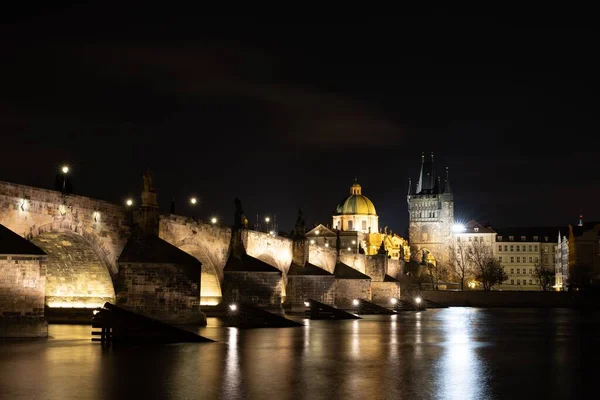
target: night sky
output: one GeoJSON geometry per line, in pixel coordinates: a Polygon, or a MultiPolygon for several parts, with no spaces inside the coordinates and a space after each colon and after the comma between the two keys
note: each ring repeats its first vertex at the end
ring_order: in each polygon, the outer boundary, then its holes
{"type": "Polygon", "coordinates": [[[218,215],[228,224],[233,221],[233,198],[239,196],[251,224],[259,213],[276,214],[280,230],[290,230],[301,207],[308,223],[331,223],[332,212],[357,177],[380,215],[380,225],[404,234],[408,219],[406,195],[409,176],[416,182],[422,152],[434,152],[438,174],[449,166],[457,216],[499,226],[563,225],[576,221],[581,207],[586,220],[600,219],[599,209],[597,44],[599,35],[582,24],[554,24],[546,19],[510,22],[501,17],[430,14],[377,17],[323,17],[319,23],[298,16],[297,22],[277,22],[277,17],[210,17],[197,10],[116,10],[87,6],[4,15],[0,31],[3,59],[0,68],[0,180],[51,188],[59,165],[67,162],[72,168],[75,193],[118,202],[141,191],[143,171],[152,168],[161,206],[167,212],[174,197],[178,214],[192,215],[188,200],[192,194],[202,199],[195,213],[200,219],[218,215]]]}

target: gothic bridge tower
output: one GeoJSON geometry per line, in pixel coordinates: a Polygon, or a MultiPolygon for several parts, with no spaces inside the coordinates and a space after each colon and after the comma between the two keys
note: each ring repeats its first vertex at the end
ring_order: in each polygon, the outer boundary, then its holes
{"type": "Polygon", "coordinates": [[[450,185],[448,169],[446,166],[445,187],[441,188],[440,177],[436,177],[432,152],[430,160],[426,160],[423,152],[419,179],[414,192],[410,179],[407,197],[409,216],[409,243],[411,251],[411,258],[423,264],[428,263],[449,262],[450,246],[452,242],[452,227],[454,223],[454,209],[453,196],[450,185]]]}

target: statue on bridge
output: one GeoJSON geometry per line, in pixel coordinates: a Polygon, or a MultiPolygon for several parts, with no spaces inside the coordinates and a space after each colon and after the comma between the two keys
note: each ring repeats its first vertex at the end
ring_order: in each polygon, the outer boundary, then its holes
{"type": "Polygon", "coordinates": [[[146,192],[152,192],[155,190],[153,184],[152,172],[149,168],[143,175],[143,191],[146,192]]]}
{"type": "Polygon", "coordinates": [[[298,211],[298,215],[297,220],[295,224],[294,235],[295,238],[301,238],[305,237],[306,231],[306,225],[302,210],[300,208],[298,211]]]}
{"type": "Polygon", "coordinates": [[[244,213],[240,199],[236,197],[234,201],[234,202],[236,209],[234,216],[234,226],[239,228],[244,227],[242,228],[247,228],[248,226],[248,221],[244,214],[244,213]]]}

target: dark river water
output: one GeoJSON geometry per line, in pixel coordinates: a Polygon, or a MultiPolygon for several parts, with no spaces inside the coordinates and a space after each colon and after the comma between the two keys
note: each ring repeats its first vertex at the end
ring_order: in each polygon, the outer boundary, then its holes
{"type": "Polygon", "coordinates": [[[241,329],[221,327],[217,319],[209,319],[208,326],[199,330],[201,334],[218,342],[107,349],[90,341],[91,326],[73,325],[51,325],[49,340],[0,342],[0,398],[5,399],[441,399],[546,399],[600,398],[600,312],[557,309],[498,309],[450,308],[387,316],[374,316],[348,321],[304,321],[304,328],[241,329]]]}

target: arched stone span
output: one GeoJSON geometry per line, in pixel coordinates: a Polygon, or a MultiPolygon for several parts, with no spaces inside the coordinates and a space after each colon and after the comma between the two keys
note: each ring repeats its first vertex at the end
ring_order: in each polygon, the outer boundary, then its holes
{"type": "Polygon", "coordinates": [[[109,268],[112,275],[116,276],[118,271],[116,261],[122,250],[129,235],[131,218],[122,206],[103,201],[75,195],[64,195],[60,192],[4,182],[0,182],[0,223],[16,233],[30,240],[45,232],[66,230],[74,232],[86,239],[109,268]]]}
{"type": "Polygon", "coordinates": [[[47,231],[39,234],[31,241],[48,254],[46,277],[46,288],[45,305],[51,308],[71,307],[80,308],[93,308],[101,306],[106,302],[115,302],[115,293],[112,280],[107,266],[102,257],[98,255],[91,243],[81,236],[73,232],[64,231],[58,232],[47,231]]]}
{"type": "Polygon", "coordinates": [[[201,305],[207,305],[218,304],[222,297],[221,285],[223,284],[224,275],[223,270],[228,257],[231,238],[231,228],[207,223],[180,216],[170,215],[161,217],[159,225],[159,236],[164,240],[177,247],[198,259],[202,264],[201,289],[201,305]]]}
{"type": "Polygon", "coordinates": [[[201,305],[215,305],[219,304],[222,298],[221,283],[223,280],[223,270],[219,268],[210,251],[194,243],[184,243],[177,247],[198,259],[202,263],[201,280],[201,289],[200,293],[201,297],[201,305]]]}
{"type": "Polygon", "coordinates": [[[270,235],[266,233],[255,231],[248,231],[247,233],[245,246],[247,254],[253,257],[260,259],[277,268],[286,274],[289,270],[292,260],[293,241],[289,239],[270,235]]]}

